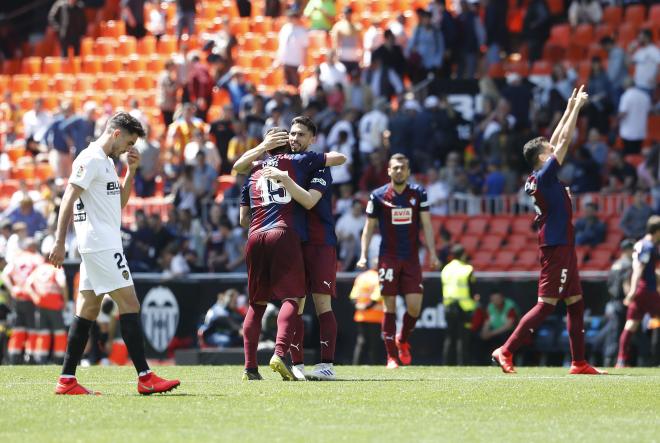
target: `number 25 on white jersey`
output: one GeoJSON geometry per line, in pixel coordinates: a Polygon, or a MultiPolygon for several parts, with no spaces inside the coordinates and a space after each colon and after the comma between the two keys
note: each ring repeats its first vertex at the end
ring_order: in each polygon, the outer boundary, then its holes
{"type": "Polygon", "coordinates": [[[271,179],[268,179],[264,177],[260,177],[257,181],[256,186],[260,190],[263,203],[263,206],[267,206],[273,203],[278,204],[285,204],[291,202],[291,195],[286,190],[286,188],[279,183],[271,179]]]}

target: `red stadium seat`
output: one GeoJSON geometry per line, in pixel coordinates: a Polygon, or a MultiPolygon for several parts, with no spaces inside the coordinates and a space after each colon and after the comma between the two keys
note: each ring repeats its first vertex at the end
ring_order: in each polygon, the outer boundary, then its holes
{"type": "Polygon", "coordinates": [[[548,76],[552,73],[552,68],[551,64],[544,60],[536,60],[533,65],[530,74],[533,75],[537,75],[548,76]]]}
{"type": "Polygon", "coordinates": [[[481,250],[476,252],[475,252],[470,261],[471,264],[478,270],[482,270],[489,267],[492,262],[493,253],[490,251],[485,251],[481,250]]]}
{"type": "Polygon", "coordinates": [[[520,251],[526,248],[530,247],[530,239],[528,236],[520,234],[512,234],[507,237],[505,245],[502,245],[504,249],[515,251],[520,251]]]}
{"type": "Polygon", "coordinates": [[[627,48],[632,41],[637,37],[638,33],[637,28],[635,25],[628,23],[623,23],[618,29],[618,37],[617,41],[619,45],[623,48],[627,48]]]}
{"type": "Polygon", "coordinates": [[[652,141],[660,141],[660,115],[650,115],[648,121],[648,129],[647,138],[652,141]]]}
{"type": "Polygon", "coordinates": [[[548,61],[553,64],[557,64],[564,61],[566,52],[566,48],[559,45],[555,43],[548,41],[545,45],[543,51],[543,59],[548,61]]]}
{"type": "Polygon", "coordinates": [[[493,258],[493,261],[496,266],[502,266],[511,267],[514,262],[516,257],[516,253],[512,251],[508,251],[504,250],[505,251],[500,251],[496,252],[493,258]]]}
{"type": "Polygon", "coordinates": [[[600,23],[602,24],[597,25],[594,36],[597,43],[600,43],[600,39],[604,38],[602,37],[610,36],[610,37],[614,35],[614,29],[611,24],[604,23],[600,23]]]}
{"type": "Polygon", "coordinates": [[[468,218],[465,233],[468,234],[479,235],[483,235],[487,231],[488,223],[488,219],[482,217],[468,218]]]}
{"type": "Polygon", "coordinates": [[[523,215],[515,218],[512,223],[511,227],[514,234],[521,234],[529,237],[535,234],[532,226],[533,220],[531,215],[523,215]]]}
{"type": "Polygon", "coordinates": [[[549,41],[553,43],[557,44],[563,47],[567,47],[571,41],[571,30],[570,25],[566,24],[557,24],[559,25],[554,25],[551,29],[550,37],[549,41]]]}
{"type": "Polygon", "coordinates": [[[583,46],[588,46],[592,43],[594,36],[594,30],[592,24],[579,24],[576,28],[571,39],[571,43],[583,46]]]}
{"type": "Polygon", "coordinates": [[[576,246],[576,254],[578,265],[579,266],[581,266],[586,260],[587,255],[588,257],[589,249],[591,249],[587,246],[576,246]]]}
{"type": "Polygon", "coordinates": [[[586,61],[587,47],[580,44],[571,43],[566,50],[566,54],[565,56],[569,63],[573,65],[579,63],[586,61]]]}
{"type": "MultiPolygon", "coordinates": [[[[444,218],[443,216],[441,226],[447,231],[451,234],[452,238],[457,238],[462,235],[465,228],[465,220],[461,218],[457,218],[453,217],[449,218],[444,218]]],[[[435,219],[435,217],[432,218],[435,219]]]]}
{"type": "Polygon", "coordinates": [[[522,266],[527,267],[537,266],[539,263],[539,252],[536,250],[526,250],[518,253],[516,263],[522,266]]]}
{"type": "Polygon", "coordinates": [[[502,237],[498,235],[485,235],[481,240],[479,249],[485,251],[493,251],[493,252],[497,251],[501,248],[502,242],[502,237]]]}
{"type": "Polygon", "coordinates": [[[41,73],[42,61],[42,57],[27,57],[22,59],[21,64],[21,73],[26,74],[32,75],[41,73]]]}
{"type": "Polygon", "coordinates": [[[458,241],[464,248],[468,255],[472,255],[478,250],[480,241],[479,237],[473,236],[464,236],[458,241]]]}
{"type": "Polygon", "coordinates": [[[491,218],[489,225],[489,233],[498,235],[502,237],[506,237],[509,234],[511,226],[511,220],[508,218],[491,218]]]}
{"type": "Polygon", "coordinates": [[[622,20],[622,8],[619,6],[609,6],[604,9],[603,13],[603,17],[602,21],[610,26],[615,29],[619,26],[622,20]]]}
{"type": "Polygon", "coordinates": [[[624,19],[624,23],[631,24],[638,28],[643,24],[646,18],[646,7],[643,5],[629,5],[625,10],[624,19]]]}
{"type": "Polygon", "coordinates": [[[660,26],[660,3],[659,3],[652,5],[649,11],[649,22],[654,23],[657,25],[655,26],[660,26]]]}

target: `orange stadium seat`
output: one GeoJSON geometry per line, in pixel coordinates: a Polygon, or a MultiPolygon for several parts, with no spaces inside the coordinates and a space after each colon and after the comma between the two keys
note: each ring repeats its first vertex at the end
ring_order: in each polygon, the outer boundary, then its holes
{"type": "Polygon", "coordinates": [[[147,71],[147,61],[144,57],[134,54],[128,58],[128,60],[126,63],[126,70],[132,73],[145,72],[147,71]]]}
{"type": "Polygon", "coordinates": [[[492,234],[498,235],[502,237],[506,237],[510,232],[511,220],[508,218],[491,218],[489,225],[489,233],[492,234]]]}
{"type": "Polygon", "coordinates": [[[131,36],[121,36],[118,40],[119,45],[116,51],[117,55],[128,56],[137,53],[137,41],[135,37],[131,36]]]}
{"type": "Polygon", "coordinates": [[[176,37],[168,35],[163,35],[157,43],[157,53],[170,56],[169,55],[177,52],[177,44],[176,37]]]}
{"type": "Polygon", "coordinates": [[[574,44],[571,43],[567,48],[565,57],[570,64],[574,64],[582,62],[586,60],[586,56],[587,50],[585,46],[574,44]]]}
{"type": "Polygon", "coordinates": [[[493,262],[489,270],[498,271],[505,271],[510,269],[514,267],[515,257],[515,253],[511,251],[497,251],[493,257],[493,262]]]}
{"type": "Polygon", "coordinates": [[[42,57],[27,57],[22,59],[21,64],[21,73],[33,75],[34,74],[40,74],[42,67],[42,57]]]}
{"type": "Polygon", "coordinates": [[[58,74],[62,72],[62,57],[44,57],[42,65],[42,70],[44,74],[53,75],[58,74]]]}
{"type": "Polygon", "coordinates": [[[37,163],[35,170],[35,176],[38,180],[45,181],[53,176],[53,169],[49,163],[37,163]]]}
{"type": "Polygon", "coordinates": [[[606,36],[613,36],[614,34],[614,29],[611,24],[605,23],[601,23],[596,27],[594,35],[594,39],[598,42],[600,42],[600,38],[601,39],[606,36]]]}
{"type": "Polygon", "coordinates": [[[563,62],[565,57],[566,48],[559,45],[555,43],[548,41],[545,45],[543,49],[543,59],[548,61],[553,64],[557,64],[563,62]]]}
{"type": "Polygon", "coordinates": [[[637,37],[638,32],[636,26],[633,24],[628,23],[624,23],[618,27],[618,37],[617,41],[619,45],[623,48],[627,48],[632,41],[637,37]]]}
{"type": "Polygon", "coordinates": [[[638,29],[643,24],[646,18],[646,6],[637,4],[639,5],[630,5],[626,7],[624,17],[624,22],[636,26],[638,29]]]}
{"type": "Polygon", "coordinates": [[[159,73],[164,69],[167,58],[158,54],[152,54],[149,58],[147,62],[147,68],[148,72],[155,73],[159,73]]]}
{"type": "Polygon", "coordinates": [[[101,37],[110,37],[116,39],[126,34],[125,23],[121,21],[110,20],[110,21],[100,23],[100,27],[101,37]]]}
{"type": "Polygon", "coordinates": [[[615,29],[619,26],[622,20],[622,8],[619,6],[607,6],[603,11],[603,16],[602,21],[610,26],[615,29]]]}
{"type": "Polygon", "coordinates": [[[549,41],[553,43],[557,44],[563,47],[567,47],[571,41],[571,30],[570,25],[566,24],[557,24],[559,25],[554,25],[551,29],[550,37],[549,41]]]}
{"type": "Polygon", "coordinates": [[[49,77],[40,76],[36,75],[31,77],[30,84],[29,89],[30,87],[30,92],[35,93],[43,93],[49,91],[49,77]]]}
{"type": "Polygon", "coordinates": [[[548,0],[548,6],[550,11],[552,15],[562,15],[564,12],[564,0],[548,0]]]}
{"type": "Polygon", "coordinates": [[[102,69],[104,73],[116,74],[123,70],[123,63],[122,59],[112,56],[111,57],[107,57],[103,60],[102,65],[102,69]]]}
{"type": "Polygon", "coordinates": [[[482,270],[486,269],[490,267],[492,263],[493,254],[491,251],[487,251],[479,250],[474,253],[471,259],[470,263],[478,270],[482,270]]]}
{"type": "Polygon", "coordinates": [[[4,60],[2,63],[2,74],[5,75],[11,75],[18,74],[20,70],[20,66],[21,62],[19,59],[10,59],[8,60],[4,60]]]}
{"type": "Polygon", "coordinates": [[[459,243],[463,246],[466,252],[470,255],[474,254],[479,248],[480,241],[478,237],[474,236],[465,236],[460,239],[459,243]]]}
{"type": "Polygon", "coordinates": [[[579,266],[586,262],[586,258],[588,255],[590,247],[588,246],[576,246],[576,253],[578,265],[579,266]]]}
{"type": "Polygon", "coordinates": [[[648,121],[648,129],[647,138],[653,141],[660,141],[660,115],[650,115],[648,121]]]}
{"type": "Polygon", "coordinates": [[[520,234],[513,234],[506,237],[506,242],[503,248],[515,251],[519,251],[524,249],[530,246],[530,240],[528,236],[520,234]]]}
{"type": "Polygon", "coordinates": [[[502,63],[494,63],[489,66],[488,72],[488,76],[494,78],[503,78],[505,75],[505,71],[502,63]]]}
{"type": "Polygon", "coordinates": [[[138,75],[135,79],[135,89],[138,89],[142,91],[150,91],[156,88],[156,79],[153,75],[147,74],[138,75]]]}
{"type": "Polygon", "coordinates": [[[74,90],[75,81],[73,76],[59,74],[54,76],[54,88],[55,92],[62,93],[68,92],[74,90]]]}
{"type": "Polygon", "coordinates": [[[536,75],[549,76],[552,71],[552,67],[550,63],[544,60],[536,60],[533,65],[530,74],[532,75],[536,75]]]}
{"type": "Polygon", "coordinates": [[[81,69],[83,73],[95,75],[103,71],[102,66],[102,61],[100,57],[94,56],[87,56],[82,59],[81,69]]]}
{"type": "Polygon", "coordinates": [[[22,92],[29,91],[30,80],[31,80],[30,76],[18,74],[11,77],[11,86],[12,92],[17,93],[22,92]]]}
{"type": "Polygon", "coordinates": [[[571,39],[572,43],[583,46],[588,46],[592,43],[594,36],[594,30],[592,25],[588,24],[579,24],[576,28],[571,39]]]}
{"type": "Polygon", "coordinates": [[[522,266],[527,267],[533,267],[538,265],[539,261],[539,251],[532,249],[524,250],[518,253],[516,262],[522,266]]]}
{"type": "Polygon", "coordinates": [[[250,18],[246,17],[235,17],[230,22],[230,32],[234,35],[239,36],[243,36],[248,39],[247,35],[249,34],[251,38],[255,38],[254,37],[259,34],[252,34],[250,31],[250,18]]]}
{"type": "Polygon", "coordinates": [[[118,45],[117,39],[105,37],[100,37],[95,40],[94,45],[94,55],[101,56],[109,56],[114,55],[118,45]]]}
{"type": "Polygon", "coordinates": [[[135,76],[128,74],[121,74],[114,77],[113,84],[113,88],[121,91],[125,92],[129,90],[135,89],[135,76]]]}
{"type": "Polygon", "coordinates": [[[659,3],[652,5],[649,11],[649,15],[648,18],[651,23],[655,23],[657,25],[655,26],[660,26],[660,3],[659,3]]]}
{"type": "Polygon", "coordinates": [[[448,218],[435,217],[432,219],[441,220],[441,225],[445,230],[451,234],[452,238],[457,238],[461,236],[465,228],[465,220],[462,218],[458,218],[454,217],[448,218]]]}
{"type": "Polygon", "coordinates": [[[270,17],[258,16],[253,18],[251,24],[251,31],[255,33],[262,34],[262,35],[268,33],[272,32],[273,28],[273,19],[270,17]]]}
{"type": "Polygon", "coordinates": [[[515,218],[512,223],[512,233],[517,234],[521,234],[529,237],[536,234],[535,233],[532,227],[533,219],[531,215],[523,215],[515,218]]]}
{"type": "Polygon", "coordinates": [[[478,235],[480,236],[486,233],[488,225],[488,219],[483,217],[476,217],[472,218],[468,218],[465,233],[467,234],[478,235]]]}
{"type": "Polygon", "coordinates": [[[479,250],[492,251],[494,252],[497,251],[501,248],[502,242],[502,237],[498,235],[487,235],[481,238],[479,250]]]}
{"type": "Polygon", "coordinates": [[[137,41],[137,45],[136,50],[138,54],[145,55],[150,55],[157,52],[156,51],[157,46],[155,37],[151,35],[148,35],[137,41]]]}
{"type": "Polygon", "coordinates": [[[102,93],[113,88],[113,80],[114,76],[103,75],[99,75],[94,78],[94,88],[97,93],[102,93]]]}

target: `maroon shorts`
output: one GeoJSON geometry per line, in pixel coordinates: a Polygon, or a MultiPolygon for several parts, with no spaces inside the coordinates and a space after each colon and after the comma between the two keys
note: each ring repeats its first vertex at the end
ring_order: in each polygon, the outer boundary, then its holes
{"type": "Polygon", "coordinates": [[[246,260],[248,275],[248,288],[250,304],[259,301],[279,300],[295,297],[305,297],[305,277],[300,238],[292,229],[270,229],[270,230],[251,234],[248,238],[246,246],[246,260]]]}
{"type": "Polygon", "coordinates": [[[574,246],[566,245],[540,247],[540,256],[541,270],[539,279],[538,296],[540,297],[557,298],[562,299],[578,295],[582,295],[582,291],[578,269],[577,260],[574,246]]]}
{"type": "Polygon", "coordinates": [[[403,260],[396,257],[388,256],[379,256],[378,269],[381,290],[381,294],[385,296],[392,296],[409,294],[414,293],[423,293],[422,274],[421,267],[418,260],[403,260]]]}
{"type": "Polygon", "coordinates": [[[328,294],[335,298],[336,296],[336,275],[337,265],[336,250],[334,246],[304,243],[302,247],[303,255],[305,266],[307,295],[312,294],[328,294]]]}
{"type": "Polygon", "coordinates": [[[660,316],[660,295],[658,292],[650,290],[638,290],[633,300],[628,307],[626,319],[631,320],[642,320],[645,314],[648,313],[654,316],[660,316]]]}

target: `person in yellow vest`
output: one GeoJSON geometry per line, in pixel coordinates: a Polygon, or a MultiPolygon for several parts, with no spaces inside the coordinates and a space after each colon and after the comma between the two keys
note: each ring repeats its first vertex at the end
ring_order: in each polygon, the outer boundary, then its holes
{"type": "Polygon", "coordinates": [[[353,356],[353,364],[378,364],[382,361],[381,326],[383,319],[383,299],[380,293],[380,285],[379,276],[376,270],[377,262],[374,262],[370,269],[357,276],[350,294],[350,298],[355,306],[354,320],[356,324],[358,333],[353,356]]]}
{"type": "Polygon", "coordinates": [[[447,365],[463,365],[469,363],[468,353],[469,349],[469,329],[472,313],[477,306],[471,295],[472,291],[472,286],[475,282],[472,266],[466,262],[467,258],[463,245],[457,244],[452,247],[451,253],[454,258],[442,269],[441,276],[443,301],[447,326],[443,349],[443,362],[447,365]]]}
{"type": "Polygon", "coordinates": [[[36,307],[36,333],[35,348],[33,352],[37,364],[46,364],[52,348],[52,356],[55,364],[62,364],[66,349],[67,339],[63,315],[63,311],[67,298],[68,293],[65,274],[63,268],[57,268],[50,263],[44,262],[35,268],[28,277],[25,283],[25,289],[30,295],[36,307]]]}

